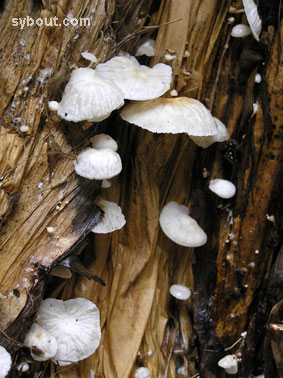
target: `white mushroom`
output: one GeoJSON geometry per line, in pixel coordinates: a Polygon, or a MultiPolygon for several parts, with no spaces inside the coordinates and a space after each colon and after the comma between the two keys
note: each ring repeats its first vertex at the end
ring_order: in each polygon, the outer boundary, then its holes
{"type": "Polygon", "coordinates": [[[231,36],[237,38],[242,38],[247,36],[251,34],[251,30],[249,26],[242,24],[238,24],[233,27],[231,32],[231,36]]]}
{"type": "Polygon", "coordinates": [[[122,163],[119,155],[111,149],[102,149],[98,150],[93,148],[88,148],[80,153],[77,158],[77,161],[74,161],[75,171],[80,176],[90,179],[94,179],[98,180],[109,179],[117,175],[121,172],[122,168],[122,163]]]}
{"type": "Polygon", "coordinates": [[[17,366],[17,370],[20,372],[25,372],[29,370],[29,364],[26,362],[20,362],[17,366]]]}
{"type": "Polygon", "coordinates": [[[124,96],[120,89],[114,84],[114,82],[103,77],[96,71],[90,68],[78,68],[72,72],[69,83],[66,86],[57,112],[60,117],[68,121],[78,122],[83,120],[99,122],[108,117],[113,110],[121,107],[124,103],[124,96]]]}
{"type": "Polygon", "coordinates": [[[163,208],[160,214],[159,221],[162,230],[169,239],[182,246],[189,247],[199,247],[205,244],[207,240],[207,235],[193,218],[189,216],[189,211],[187,207],[173,201],[166,204],[163,208]]]}
{"type": "Polygon", "coordinates": [[[5,378],[8,374],[11,368],[12,362],[11,356],[10,354],[4,347],[0,346],[0,378],[5,378]]]}
{"type": "Polygon", "coordinates": [[[222,142],[229,139],[229,135],[227,130],[225,126],[218,118],[214,117],[213,117],[215,121],[218,132],[217,134],[210,136],[190,136],[194,143],[201,147],[206,148],[210,146],[212,144],[218,142],[222,142]]]}
{"type": "Polygon", "coordinates": [[[104,189],[111,187],[111,181],[110,181],[106,179],[104,180],[102,180],[101,187],[102,188],[106,188],[104,189]]]}
{"type": "Polygon", "coordinates": [[[186,300],[191,297],[191,292],[189,288],[183,285],[177,284],[175,284],[171,286],[169,292],[170,290],[170,294],[176,298],[182,300],[186,300]]]}
{"type": "Polygon", "coordinates": [[[228,355],[218,361],[218,366],[219,366],[225,369],[226,373],[231,374],[237,374],[238,370],[238,366],[237,357],[234,355],[228,355]]]}
{"type": "Polygon", "coordinates": [[[209,185],[209,189],[220,197],[226,199],[232,198],[235,195],[236,191],[236,186],[231,182],[227,180],[221,179],[214,179],[210,181],[209,185]]]}
{"type": "Polygon", "coordinates": [[[120,229],[125,225],[126,221],[121,209],[116,203],[107,201],[105,200],[100,200],[97,204],[104,212],[104,214],[102,218],[94,227],[91,231],[95,233],[103,233],[103,234],[115,231],[120,229]]]}
{"type": "Polygon", "coordinates": [[[183,97],[176,97],[172,98],[160,98],[148,101],[131,103],[124,107],[120,114],[122,119],[148,130],[152,132],[161,133],[186,133],[195,136],[207,136],[216,135],[218,131],[215,121],[209,110],[199,101],[191,98],[183,97]]]}
{"type": "Polygon", "coordinates": [[[58,344],[58,349],[52,361],[62,366],[70,364],[86,358],[95,352],[100,342],[101,335],[99,310],[93,302],[83,298],[72,299],[65,301],[48,298],[43,301],[39,308],[37,316],[38,321],[41,325],[45,329],[54,336],[58,344]]]}
{"type": "Polygon", "coordinates": [[[257,6],[254,2],[253,0],[243,0],[243,3],[247,19],[251,29],[253,35],[256,40],[259,41],[259,37],[261,32],[262,26],[262,22],[260,18],[258,13],[257,6]]]}
{"type": "Polygon", "coordinates": [[[26,335],[24,340],[24,344],[30,347],[35,347],[39,349],[44,353],[40,354],[36,354],[31,349],[31,355],[35,361],[45,361],[50,359],[55,356],[56,352],[57,352],[58,346],[57,342],[54,336],[37,324],[33,322],[33,324],[26,335]]]}
{"type": "Polygon", "coordinates": [[[140,56],[145,55],[149,57],[151,57],[155,55],[155,47],[154,49],[155,42],[153,39],[149,39],[144,42],[144,43],[139,46],[136,52],[135,56],[140,56]]]}
{"type": "Polygon", "coordinates": [[[81,53],[81,54],[84,59],[88,60],[93,63],[96,63],[97,61],[97,59],[95,55],[89,52],[88,51],[88,50],[85,51],[81,53]]]}
{"type": "Polygon", "coordinates": [[[134,374],[134,378],[150,378],[150,372],[148,368],[144,367],[141,367],[137,369],[136,370],[134,374]]]}
{"type": "Polygon", "coordinates": [[[162,63],[157,64],[152,68],[140,64],[134,57],[123,56],[119,56],[113,58],[106,62],[98,65],[96,69],[100,74],[106,78],[111,79],[121,90],[123,92],[126,99],[137,100],[147,100],[157,98],[166,92],[170,87],[172,74],[172,70],[170,66],[162,63]]]}
{"type": "Polygon", "coordinates": [[[117,151],[118,147],[118,145],[114,139],[110,136],[106,134],[103,133],[95,135],[92,139],[91,137],[92,147],[98,150],[100,149],[107,148],[111,149],[115,152],[117,151]]]}
{"type": "Polygon", "coordinates": [[[56,101],[50,101],[48,102],[48,106],[50,110],[51,111],[57,111],[59,108],[59,103],[56,101]]]}

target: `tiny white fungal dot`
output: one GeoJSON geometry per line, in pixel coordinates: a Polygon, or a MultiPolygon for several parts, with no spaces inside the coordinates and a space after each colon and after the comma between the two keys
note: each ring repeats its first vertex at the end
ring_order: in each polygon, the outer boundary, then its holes
{"type": "Polygon", "coordinates": [[[183,285],[175,284],[170,287],[170,294],[176,298],[182,300],[186,300],[191,296],[191,292],[189,288],[183,285]]]}
{"type": "Polygon", "coordinates": [[[29,364],[26,362],[20,362],[17,366],[17,370],[21,372],[25,372],[29,370],[29,364]]]}
{"type": "Polygon", "coordinates": [[[230,17],[227,19],[228,23],[232,23],[235,22],[235,18],[234,17],[230,17]]]}
{"type": "Polygon", "coordinates": [[[51,234],[54,232],[54,228],[52,227],[46,227],[46,231],[51,234]]]}
{"type": "Polygon", "coordinates": [[[258,72],[255,76],[255,81],[256,83],[260,83],[261,81],[261,76],[258,72]]]}
{"type": "Polygon", "coordinates": [[[249,26],[242,24],[238,24],[234,26],[231,32],[231,36],[237,38],[242,38],[247,36],[251,34],[251,30],[249,26]]]}
{"type": "Polygon", "coordinates": [[[165,58],[166,61],[172,61],[176,59],[176,55],[175,54],[173,55],[169,54],[165,54],[164,58],[165,58]]]}
{"type": "Polygon", "coordinates": [[[174,97],[178,96],[178,94],[177,90],[173,89],[170,93],[171,96],[174,97]]]}
{"type": "Polygon", "coordinates": [[[211,180],[209,184],[209,189],[213,192],[218,196],[222,198],[227,199],[231,198],[235,195],[236,191],[236,189],[235,185],[231,182],[227,180],[221,179],[213,179],[215,180],[211,180]]]}
{"type": "Polygon", "coordinates": [[[144,367],[141,367],[139,368],[135,371],[134,378],[150,378],[150,373],[149,369],[144,367]]]}
{"type": "Polygon", "coordinates": [[[50,101],[48,102],[48,106],[50,110],[50,111],[54,111],[54,112],[58,110],[59,108],[59,103],[56,101],[50,101]]]}
{"type": "Polygon", "coordinates": [[[25,125],[23,125],[20,127],[20,131],[24,133],[29,131],[29,127],[25,125]]]}

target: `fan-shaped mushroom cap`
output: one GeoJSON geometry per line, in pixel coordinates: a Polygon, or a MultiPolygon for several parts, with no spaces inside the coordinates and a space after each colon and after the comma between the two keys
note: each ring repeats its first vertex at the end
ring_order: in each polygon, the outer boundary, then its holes
{"type": "Polygon", "coordinates": [[[257,10],[257,6],[254,2],[253,0],[243,0],[243,3],[247,19],[251,29],[253,35],[256,40],[259,41],[259,37],[261,32],[262,26],[262,22],[260,18],[257,10]]]}
{"type": "Polygon", "coordinates": [[[78,68],[72,72],[69,83],[66,86],[57,112],[60,117],[68,121],[77,122],[85,120],[98,122],[108,117],[113,110],[121,107],[124,103],[124,96],[122,92],[112,81],[102,77],[99,73],[92,69],[88,68],[78,68]]]}
{"type": "Polygon", "coordinates": [[[191,295],[191,290],[187,287],[183,285],[177,284],[175,284],[170,287],[170,294],[176,298],[182,300],[187,300],[191,295]]]}
{"type": "Polygon", "coordinates": [[[86,358],[95,352],[100,342],[101,335],[99,310],[94,303],[86,299],[82,298],[72,299],[65,301],[49,298],[44,300],[40,306],[37,316],[38,322],[49,332],[54,336],[58,344],[58,350],[52,360],[62,366],[70,364],[86,358]]]}
{"type": "Polygon", "coordinates": [[[205,244],[207,240],[207,235],[193,218],[189,216],[189,211],[187,207],[173,201],[166,204],[163,208],[160,214],[159,220],[161,228],[167,237],[176,243],[182,246],[189,247],[199,247],[205,244]]]}
{"type": "Polygon", "coordinates": [[[173,98],[160,98],[148,101],[131,103],[125,106],[120,115],[122,119],[148,130],[152,132],[161,133],[186,133],[195,136],[207,136],[216,135],[218,132],[214,119],[208,109],[199,101],[191,98],[183,97],[177,97],[173,98]]]}
{"type": "Polygon", "coordinates": [[[104,214],[102,218],[94,227],[91,231],[95,233],[103,233],[103,234],[115,231],[116,230],[120,229],[125,225],[126,221],[121,209],[116,203],[107,201],[105,200],[100,200],[97,204],[104,212],[104,214]]]}
{"type": "Polygon", "coordinates": [[[218,361],[218,366],[219,366],[225,369],[225,371],[229,374],[237,374],[238,370],[238,366],[237,357],[234,355],[228,355],[218,361]]]}
{"type": "Polygon", "coordinates": [[[199,146],[205,148],[209,147],[212,144],[216,142],[222,142],[229,139],[229,135],[227,130],[225,126],[218,118],[214,117],[213,117],[215,121],[218,132],[217,134],[210,136],[190,136],[194,143],[199,146]]]}
{"type": "Polygon", "coordinates": [[[114,139],[110,136],[106,134],[103,133],[95,135],[92,139],[91,137],[92,147],[98,150],[100,149],[107,148],[111,149],[116,152],[118,148],[118,145],[114,139]]]}
{"type": "Polygon", "coordinates": [[[35,361],[45,361],[50,359],[55,356],[56,352],[57,352],[58,346],[57,342],[54,336],[37,324],[35,322],[31,327],[27,334],[26,334],[24,342],[26,346],[33,347],[37,347],[44,353],[40,355],[36,354],[31,350],[31,355],[35,361]]]}
{"type": "Polygon", "coordinates": [[[134,57],[123,56],[119,56],[113,58],[106,62],[98,65],[96,69],[100,74],[106,78],[113,80],[116,85],[121,89],[126,99],[137,100],[147,100],[157,98],[166,92],[170,87],[172,74],[172,70],[170,66],[162,63],[157,64],[152,68],[140,64],[134,57]]]}
{"type": "Polygon", "coordinates": [[[221,179],[214,179],[210,181],[209,185],[209,189],[220,197],[226,199],[232,198],[235,194],[236,193],[236,189],[235,185],[231,182],[227,180],[221,179]]]}
{"type": "Polygon", "coordinates": [[[5,378],[8,374],[10,370],[12,363],[11,355],[10,354],[4,347],[0,346],[0,378],[5,378]]]}
{"type": "Polygon", "coordinates": [[[135,56],[140,56],[145,55],[149,57],[151,57],[155,55],[155,47],[154,49],[155,42],[153,39],[149,39],[144,42],[144,43],[139,46],[136,52],[135,56]]]}
{"type": "Polygon", "coordinates": [[[88,148],[79,154],[76,161],[74,161],[75,168],[75,172],[79,175],[86,178],[91,179],[101,180],[105,179],[109,179],[117,175],[121,172],[122,168],[122,163],[119,155],[111,149],[102,149],[98,150],[93,148],[88,148]]]}

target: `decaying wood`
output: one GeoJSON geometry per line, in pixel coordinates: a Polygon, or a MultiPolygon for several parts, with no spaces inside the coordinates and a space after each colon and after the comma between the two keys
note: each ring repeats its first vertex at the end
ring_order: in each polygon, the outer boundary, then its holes
{"type": "MultiPolygon", "coordinates": [[[[102,198],[119,203],[127,220],[126,227],[112,234],[91,236],[92,247],[84,257],[84,263],[91,272],[106,281],[105,288],[83,276],[75,275],[53,290],[53,296],[88,298],[97,304],[101,315],[102,341],[96,353],[74,366],[61,368],[45,363],[34,368],[50,370],[52,376],[125,378],[132,377],[137,366],[148,366],[152,377],[189,377],[199,374],[203,377],[226,377],[225,371],[217,366],[217,361],[226,354],[237,353],[241,360],[238,377],[249,376],[258,366],[263,369],[262,349],[269,312],[282,298],[278,289],[282,283],[282,277],[273,271],[278,264],[282,230],[280,189],[282,185],[282,106],[279,102],[283,76],[282,58],[277,56],[281,30],[273,26],[265,30],[265,38],[258,45],[251,36],[242,41],[230,38],[231,25],[227,22],[229,2],[213,0],[164,0],[159,3],[112,1],[46,1],[38,8],[32,8],[33,2],[9,0],[1,17],[2,52],[0,163],[1,187],[0,280],[1,284],[0,317],[1,329],[11,338],[23,337],[31,316],[41,299],[50,267],[73,251],[101,215],[95,204],[98,192],[102,198]],[[86,50],[94,53],[101,63],[122,49],[133,53],[142,33],[151,31],[156,38],[156,55],[150,63],[163,62],[171,64],[174,76],[172,87],[182,95],[199,98],[226,124],[231,136],[230,141],[204,150],[196,147],[186,135],[157,135],[124,123],[115,114],[101,125],[69,124],[48,112],[47,101],[53,99],[60,100],[64,86],[73,67],[88,65],[79,55],[86,50]],[[72,161],[80,150],[89,144],[90,135],[103,130],[116,138],[123,163],[122,174],[112,180],[112,188],[99,190],[99,185],[75,176],[72,161]],[[208,234],[208,244],[195,250],[181,247],[168,240],[160,230],[158,220],[161,208],[170,200],[188,205],[191,213],[208,234]],[[49,28],[28,28],[21,30],[11,27],[11,17],[23,17],[29,13],[34,17],[53,16],[91,17],[91,27],[49,28]],[[236,182],[237,194],[233,200],[220,200],[208,190],[209,178],[222,177],[236,182]],[[175,282],[191,287],[193,297],[183,304],[169,296],[169,287],[175,282]],[[262,84],[254,84],[255,72],[262,74],[262,84]],[[260,106],[259,112],[253,115],[253,104],[258,99],[260,106]],[[19,131],[23,123],[31,128],[25,134],[19,131]],[[169,62],[164,58],[167,53],[177,57],[169,62]],[[46,232],[47,225],[55,228],[52,236],[46,232]],[[152,24],[153,29],[141,29],[152,24]],[[155,25],[164,25],[156,31],[155,25]]],[[[266,353],[271,362],[264,375],[270,378],[278,366],[277,350],[282,340],[272,327],[266,353]]],[[[19,347],[3,335],[0,342],[14,352],[19,347]]],[[[241,22],[244,14],[236,14],[236,22],[241,22]]],[[[242,7],[239,0],[234,6],[242,7]]]]}

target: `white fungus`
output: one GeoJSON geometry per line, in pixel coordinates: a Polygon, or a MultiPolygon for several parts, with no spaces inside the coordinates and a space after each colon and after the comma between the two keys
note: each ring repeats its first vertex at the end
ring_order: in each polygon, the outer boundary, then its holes
{"type": "Polygon", "coordinates": [[[103,233],[103,234],[115,231],[120,229],[125,225],[126,221],[121,209],[116,203],[107,201],[105,200],[101,200],[96,204],[103,210],[104,214],[101,220],[95,225],[91,231],[95,233],[103,233]]]}
{"type": "Polygon", "coordinates": [[[254,2],[253,0],[243,0],[243,3],[247,19],[251,29],[253,35],[256,40],[259,41],[259,37],[261,32],[262,26],[262,22],[260,18],[258,13],[257,6],[254,2]]]}
{"type": "Polygon", "coordinates": [[[101,75],[108,79],[111,79],[121,90],[124,93],[125,99],[136,100],[147,100],[157,98],[166,92],[170,87],[172,75],[172,70],[170,66],[162,63],[157,64],[151,68],[144,65],[140,65],[138,61],[134,57],[124,56],[119,56],[113,58],[106,62],[98,65],[96,69],[101,75]]]}
{"type": "Polygon", "coordinates": [[[251,34],[251,30],[249,26],[242,24],[237,24],[232,28],[231,35],[232,37],[241,38],[245,37],[251,34]]]}
{"type": "Polygon", "coordinates": [[[225,369],[225,372],[229,374],[237,374],[238,370],[238,364],[237,357],[234,355],[228,355],[218,361],[218,366],[219,366],[225,369]]]}
{"type": "Polygon", "coordinates": [[[152,132],[161,133],[186,133],[195,136],[203,136],[216,135],[218,131],[215,121],[209,110],[200,102],[192,98],[182,97],[175,97],[171,98],[160,98],[148,101],[131,103],[124,107],[120,114],[122,119],[148,130],[152,132]]]}
{"type": "Polygon", "coordinates": [[[35,361],[45,361],[50,359],[55,356],[56,352],[57,352],[58,346],[57,342],[54,336],[48,331],[34,322],[30,329],[26,335],[24,340],[24,344],[30,347],[35,347],[41,350],[43,354],[37,354],[31,350],[31,355],[35,361]]]}
{"type": "Polygon", "coordinates": [[[101,187],[102,188],[104,189],[112,187],[111,186],[111,182],[109,180],[105,179],[106,180],[102,180],[101,187]]]}
{"type": "Polygon", "coordinates": [[[88,148],[80,153],[77,158],[77,161],[74,161],[75,168],[75,172],[79,175],[86,178],[99,180],[108,179],[118,175],[122,169],[122,163],[119,155],[111,149],[102,149],[98,150],[93,148],[88,148]]]}
{"type": "Polygon", "coordinates": [[[72,299],[65,301],[49,298],[43,301],[39,308],[37,319],[41,326],[54,336],[58,344],[58,349],[52,361],[62,366],[68,365],[86,358],[93,354],[99,345],[101,336],[99,311],[95,304],[87,299],[81,298],[72,299]]]}
{"type": "Polygon", "coordinates": [[[173,97],[177,97],[178,95],[178,94],[177,90],[174,89],[170,91],[170,95],[173,97]]]}
{"type": "Polygon", "coordinates": [[[214,135],[210,136],[190,136],[194,143],[199,146],[203,148],[207,148],[208,147],[212,144],[218,142],[222,142],[229,139],[229,135],[227,130],[225,126],[218,118],[214,117],[213,116],[218,132],[218,133],[214,135]]]}
{"type": "Polygon", "coordinates": [[[177,284],[175,284],[170,287],[170,294],[176,298],[182,300],[186,300],[191,297],[191,292],[189,288],[183,285],[177,284]]]}
{"type": "Polygon", "coordinates": [[[12,363],[11,355],[10,354],[4,347],[0,346],[0,378],[5,378],[8,374],[10,370],[12,363]]]}
{"type": "Polygon", "coordinates": [[[50,227],[46,227],[46,231],[50,234],[53,234],[54,232],[54,227],[48,226],[50,227]]]}
{"type": "Polygon", "coordinates": [[[231,182],[227,180],[221,179],[214,179],[210,181],[209,185],[209,189],[213,192],[218,196],[222,198],[227,199],[231,198],[235,195],[236,191],[236,189],[235,185],[231,182]]]}
{"type": "Polygon", "coordinates": [[[29,364],[26,362],[20,362],[17,366],[17,370],[20,372],[25,372],[29,370],[29,364]]]}
{"type": "Polygon", "coordinates": [[[114,82],[103,77],[96,71],[90,68],[78,68],[73,71],[71,75],[70,80],[65,89],[57,112],[60,117],[68,121],[78,122],[83,120],[99,122],[107,118],[113,110],[121,107],[124,103],[124,96],[122,92],[114,83],[114,82]]]}
{"type": "Polygon", "coordinates": [[[148,368],[144,367],[141,367],[137,369],[136,370],[134,374],[134,378],[150,378],[150,372],[148,368]]]}
{"type": "Polygon", "coordinates": [[[187,247],[199,247],[205,244],[207,240],[207,235],[193,218],[189,216],[189,211],[187,207],[173,201],[166,204],[163,208],[160,214],[159,221],[162,230],[167,237],[179,245],[187,247]]]}
{"type": "Polygon", "coordinates": [[[261,76],[258,72],[255,76],[255,82],[257,83],[261,83],[261,76]]]}
{"type": "Polygon", "coordinates": [[[50,101],[48,102],[48,106],[50,110],[51,111],[58,111],[59,107],[59,103],[56,101],[50,101]]]}
{"type": "Polygon", "coordinates": [[[103,133],[95,135],[92,139],[91,137],[92,147],[98,150],[100,149],[107,148],[111,149],[115,152],[117,151],[118,147],[118,145],[114,139],[110,136],[106,134],[103,133]]]}
{"type": "Polygon", "coordinates": [[[88,60],[93,63],[96,63],[97,61],[97,59],[95,55],[91,53],[86,50],[87,51],[82,52],[81,54],[84,59],[88,60]]]}
{"type": "Polygon", "coordinates": [[[28,132],[29,131],[29,127],[27,125],[23,125],[20,127],[20,131],[24,133],[28,132]]]}
{"type": "Polygon", "coordinates": [[[144,42],[144,43],[139,46],[136,52],[135,56],[140,56],[145,55],[149,57],[151,57],[155,55],[155,49],[154,44],[155,46],[155,42],[153,39],[149,39],[144,42]]]}

